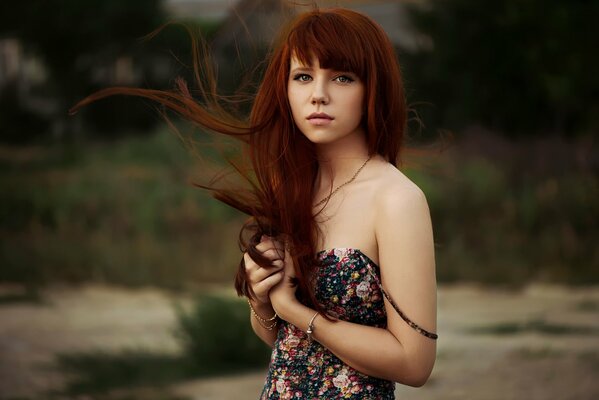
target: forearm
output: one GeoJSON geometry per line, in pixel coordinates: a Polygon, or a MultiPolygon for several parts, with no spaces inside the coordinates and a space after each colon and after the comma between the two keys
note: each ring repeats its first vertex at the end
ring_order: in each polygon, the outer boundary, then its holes
{"type": "MultiPolygon", "coordinates": [[[[278,329],[279,324],[275,325],[271,330],[265,329],[250,311],[250,316],[251,326],[256,335],[263,341],[272,348],[277,337],[278,329]]],[[[255,302],[251,301],[253,307],[256,312],[259,315],[265,318],[270,318],[274,314],[274,310],[270,304],[263,305],[259,305],[255,302]]],[[[267,326],[270,326],[273,322],[269,322],[267,326]]]]}
{"type": "MultiPolygon", "coordinates": [[[[329,321],[318,315],[314,321],[314,331],[311,337],[327,348],[340,359],[354,369],[367,375],[390,380],[412,386],[422,386],[431,372],[422,368],[417,355],[405,348],[389,330],[343,321],[329,321]]],[[[290,309],[285,311],[284,319],[296,326],[305,332],[310,319],[316,311],[299,304],[290,309]]]]}

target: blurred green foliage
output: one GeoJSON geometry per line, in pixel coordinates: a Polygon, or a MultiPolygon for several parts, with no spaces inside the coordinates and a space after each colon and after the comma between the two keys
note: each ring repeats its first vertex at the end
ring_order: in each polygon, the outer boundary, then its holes
{"type": "Polygon", "coordinates": [[[572,136],[599,130],[599,77],[594,70],[599,61],[595,37],[599,37],[599,26],[595,20],[599,12],[599,3],[594,1],[532,0],[499,0],[490,2],[470,0],[435,0],[412,7],[411,17],[418,30],[431,38],[432,48],[413,54],[401,54],[411,101],[433,103],[419,108],[420,114],[429,127],[429,135],[438,128],[460,130],[474,123],[513,136],[554,133],[572,136]]]}
{"type": "Polygon", "coordinates": [[[59,354],[56,358],[56,363],[60,371],[68,376],[64,387],[49,398],[61,398],[86,395],[95,398],[108,400],[135,399],[173,399],[180,398],[171,393],[173,385],[201,377],[227,374],[267,367],[271,352],[270,348],[257,337],[251,327],[249,309],[246,302],[229,295],[209,291],[197,294],[189,306],[175,301],[174,306],[177,317],[177,323],[173,328],[173,333],[181,345],[180,351],[169,352],[135,348],[116,351],[96,350],[81,352],[59,354]]]}
{"type": "Polygon", "coordinates": [[[267,367],[271,351],[269,347],[256,336],[250,325],[250,313],[246,302],[237,298],[213,294],[205,294],[197,297],[191,311],[184,311],[182,307],[177,307],[179,324],[177,331],[183,345],[185,354],[191,359],[191,363],[202,371],[226,370],[230,371],[253,367],[267,367]]]}
{"type": "Polygon", "coordinates": [[[181,356],[140,350],[125,350],[115,354],[102,351],[96,351],[80,353],[59,354],[56,358],[56,362],[60,371],[71,377],[61,392],[48,398],[70,398],[84,395],[91,396],[95,399],[113,400],[136,399],[142,399],[146,400],[157,399],[183,400],[183,398],[172,395],[168,390],[168,385],[196,377],[181,356]],[[145,388],[142,393],[134,389],[145,388]]]}
{"type": "MultiPolygon", "coordinates": [[[[194,163],[190,154],[169,131],[161,130],[146,138],[128,138],[109,144],[89,144],[82,147],[0,147],[0,281],[24,283],[32,288],[51,282],[101,282],[133,286],[154,285],[169,288],[184,288],[207,282],[232,283],[241,255],[237,247],[239,230],[245,217],[186,183],[190,181],[207,182],[216,172],[194,163]]],[[[437,272],[440,282],[473,281],[491,284],[521,285],[534,280],[580,284],[599,282],[599,226],[599,180],[590,163],[575,166],[594,152],[583,144],[573,144],[554,138],[533,142],[511,143],[501,155],[490,155],[491,150],[507,146],[502,141],[479,144],[470,149],[466,143],[436,157],[427,157],[430,168],[408,168],[403,171],[425,191],[432,214],[436,246],[437,272]]]]}
{"type": "MultiPolygon", "coordinates": [[[[439,159],[435,170],[428,172],[418,169],[404,171],[426,192],[431,210],[434,228],[437,260],[437,276],[440,282],[472,281],[495,285],[521,286],[533,281],[541,281],[572,284],[590,284],[599,282],[599,249],[595,244],[599,239],[599,177],[589,164],[585,167],[553,170],[561,162],[573,162],[582,148],[555,138],[529,142],[512,143],[512,148],[500,157],[485,155],[490,149],[472,150],[471,155],[459,149],[439,159]],[[560,147],[561,156],[552,158],[553,149],[560,147]]],[[[486,143],[491,148],[499,143],[486,143]]]]}
{"type": "Polygon", "coordinates": [[[28,108],[22,106],[18,100],[19,96],[17,85],[13,82],[3,86],[0,91],[0,141],[6,143],[20,143],[37,141],[44,137],[47,133],[50,123],[49,117],[28,108]]]}
{"type": "Polygon", "coordinates": [[[170,132],[159,131],[149,138],[130,138],[119,142],[69,147],[30,147],[14,152],[10,149],[3,151],[0,173],[0,280],[23,282],[36,285],[54,281],[80,282],[90,280],[131,285],[157,285],[176,288],[188,282],[231,281],[240,258],[236,243],[241,221],[239,214],[211,198],[206,192],[194,188],[185,180],[207,182],[203,177],[213,175],[200,170],[191,178],[193,167],[190,154],[170,132]]]}

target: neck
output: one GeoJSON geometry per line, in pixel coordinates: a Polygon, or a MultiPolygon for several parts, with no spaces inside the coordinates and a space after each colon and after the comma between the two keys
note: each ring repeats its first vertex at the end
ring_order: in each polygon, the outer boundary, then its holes
{"type": "Polygon", "coordinates": [[[316,183],[316,189],[327,191],[331,186],[331,180],[334,187],[350,179],[368,158],[368,150],[364,132],[360,131],[331,143],[316,145],[316,152],[319,164],[319,171],[316,183]]]}

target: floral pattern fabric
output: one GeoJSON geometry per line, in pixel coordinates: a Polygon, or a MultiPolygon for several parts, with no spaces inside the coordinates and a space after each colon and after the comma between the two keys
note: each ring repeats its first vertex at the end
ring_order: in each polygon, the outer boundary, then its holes
{"type": "MultiPolygon", "coordinates": [[[[395,382],[365,375],[347,365],[317,341],[309,341],[304,331],[282,320],[272,353],[268,372],[260,400],[279,399],[362,399],[379,400],[394,399],[395,382]]],[[[350,248],[336,248],[322,251],[317,254],[320,266],[315,277],[315,294],[318,301],[331,316],[345,321],[382,328],[386,327],[387,321],[383,297],[379,283],[380,270],[378,266],[359,250],[350,248]]]]}

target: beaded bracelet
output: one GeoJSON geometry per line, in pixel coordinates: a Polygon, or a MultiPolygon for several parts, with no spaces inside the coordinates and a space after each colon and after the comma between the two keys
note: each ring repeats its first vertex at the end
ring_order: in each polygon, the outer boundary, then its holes
{"type": "Polygon", "coordinates": [[[277,321],[278,315],[277,316],[276,311],[272,318],[266,319],[265,319],[259,316],[254,309],[249,299],[247,299],[248,304],[251,310],[252,315],[257,319],[260,325],[264,328],[268,330],[273,330],[273,328],[277,325],[278,321],[278,319],[277,321]],[[266,323],[271,321],[275,321],[273,323],[269,325],[265,325],[266,323]]]}

